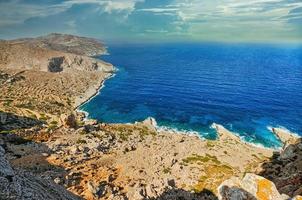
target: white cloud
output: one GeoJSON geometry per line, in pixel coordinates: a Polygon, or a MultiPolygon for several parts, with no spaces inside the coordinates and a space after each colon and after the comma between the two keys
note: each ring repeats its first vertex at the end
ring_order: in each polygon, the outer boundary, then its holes
{"type": "Polygon", "coordinates": [[[39,5],[23,3],[17,0],[6,2],[0,2],[0,27],[3,26],[11,25],[15,24],[22,23],[26,20],[33,17],[43,17],[60,13],[66,11],[74,5],[87,4],[95,4],[98,11],[110,13],[115,12],[121,12],[125,11],[126,16],[127,15],[132,12],[135,8],[135,4],[139,2],[143,2],[145,0],[71,0],[65,1],[61,3],[48,5],[39,5]]]}

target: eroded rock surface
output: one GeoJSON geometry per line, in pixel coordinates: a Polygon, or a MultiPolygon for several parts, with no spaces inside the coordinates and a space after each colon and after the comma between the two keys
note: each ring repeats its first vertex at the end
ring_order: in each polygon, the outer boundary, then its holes
{"type": "Polygon", "coordinates": [[[65,200],[79,200],[80,198],[73,194],[69,192],[64,188],[60,186],[49,180],[45,179],[45,177],[42,178],[33,174],[29,172],[26,172],[22,170],[14,170],[6,158],[5,151],[0,144],[0,199],[15,200],[27,200],[25,199],[32,200],[39,200],[43,199],[56,200],[60,199],[65,200]]]}
{"type": "Polygon", "coordinates": [[[218,189],[219,191],[219,200],[284,200],[289,199],[289,197],[285,195],[281,195],[278,191],[274,183],[260,176],[253,174],[248,173],[245,176],[241,181],[239,178],[233,178],[226,181],[221,184],[218,189]]]}

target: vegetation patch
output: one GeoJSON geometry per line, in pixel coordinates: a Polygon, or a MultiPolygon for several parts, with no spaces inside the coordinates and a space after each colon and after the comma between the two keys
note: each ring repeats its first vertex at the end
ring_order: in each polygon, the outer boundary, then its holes
{"type": "Polygon", "coordinates": [[[171,172],[171,168],[167,167],[168,168],[164,168],[163,171],[164,174],[170,174],[171,172]]]}
{"type": "Polygon", "coordinates": [[[186,158],[182,160],[182,165],[186,166],[194,164],[198,166],[198,169],[200,169],[202,175],[201,175],[196,184],[189,187],[189,189],[196,193],[199,193],[206,190],[215,193],[217,193],[216,188],[225,180],[233,176],[236,172],[237,171],[230,166],[219,161],[216,156],[214,156],[207,154],[205,154],[205,156],[194,154],[193,155],[186,158]]]}
{"type": "Polygon", "coordinates": [[[87,144],[87,141],[82,139],[78,139],[76,143],[79,144],[87,144]]]}
{"type": "Polygon", "coordinates": [[[189,164],[198,163],[202,162],[200,163],[212,162],[216,164],[220,164],[221,162],[218,160],[216,156],[212,156],[208,154],[207,154],[204,156],[196,155],[198,154],[193,154],[193,155],[182,160],[184,163],[189,164]]]}

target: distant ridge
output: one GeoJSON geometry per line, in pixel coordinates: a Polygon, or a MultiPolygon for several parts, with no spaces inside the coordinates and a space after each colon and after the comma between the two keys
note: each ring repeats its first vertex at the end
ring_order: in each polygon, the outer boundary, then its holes
{"type": "Polygon", "coordinates": [[[71,35],[68,34],[52,33],[45,36],[41,36],[36,38],[25,38],[13,40],[11,40],[11,42],[22,43],[26,43],[34,47],[46,48],[48,49],[81,55],[90,56],[94,56],[104,54],[107,52],[105,47],[103,43],[96,39],[71,35]]]}

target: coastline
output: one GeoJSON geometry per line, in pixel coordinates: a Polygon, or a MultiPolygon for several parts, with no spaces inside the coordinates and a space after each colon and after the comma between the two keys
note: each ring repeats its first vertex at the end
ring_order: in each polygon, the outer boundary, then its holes
{"type": "MultiPolygon", "coordinates": [[[[223,126],[214,122],[211,127],[216,130],[217,138],[214,140],[208,139],[194,131],[183,131],[168,127],[164,126],[158,126],[156,121],[157,120],[151,117],[147,117],[144,121],[129,123],[124,124],[132,125],[141,124],[139,123],[147,124],[147,126],[154,128],[156,132],[163,134],[174,134],[181,135],[198,138],[202,141],[211,141],[220,140],[221,136],[226,135],[226,134],[231,136],[231,138],[236,140],[239,142],[254,148],[261,149],[276,151],[280,151],[283,147],[281,146],[277,148],[271,147],[267,147],[260,143],[255,143],[247,141],[236,133],[230,131],[223,126]],[[222,133],[218,129],[223,129],[222,133]]],[[[84,121],[88,120],[89,113],[83,110],[78,109],[83,105],[89,102],[95,97],[100,94],[101,90],[105,87],[105,82],[116,75],[115,73],[117,70],[113,65],[113,73],[108,73],[100,83],[101,84],[90,86],[86,92],[82,95],[76,98],[75,102],[75,106],[74,110],[79,113],[83,113],[85,117],[83,119],[84,121]]],[[[277,129],[282,129],[283,134],[288,135],[294,136],[296,139],[299,135],[292,133],[285,128],[273,127],[270,131],[280,139],[281,143],[283,144],[287,143],[281,139],[275,131],[272,130],[277,129]]],[[[118,123],[111,123],[114,124],[120,124],[118,123]]]]}
{"type": "Polygon", "coordinates": [[[115,75],[116,70],[114,67],[114,71],[112,73],[108,73],[108,76],[105,76],[103,80],[98,84],[97,85],[93,85],[89,86],[89,87],[83,95],[76,97],[75,102],[74,110],[77,112],[83,113],[85,114],[85,118],[88,117],[88,113],[85,111],[79,109],[80,107],[88,102],[92,99],[99,94],[105,85],[105,81],[109,79],[114,77],[115,75]]]}

